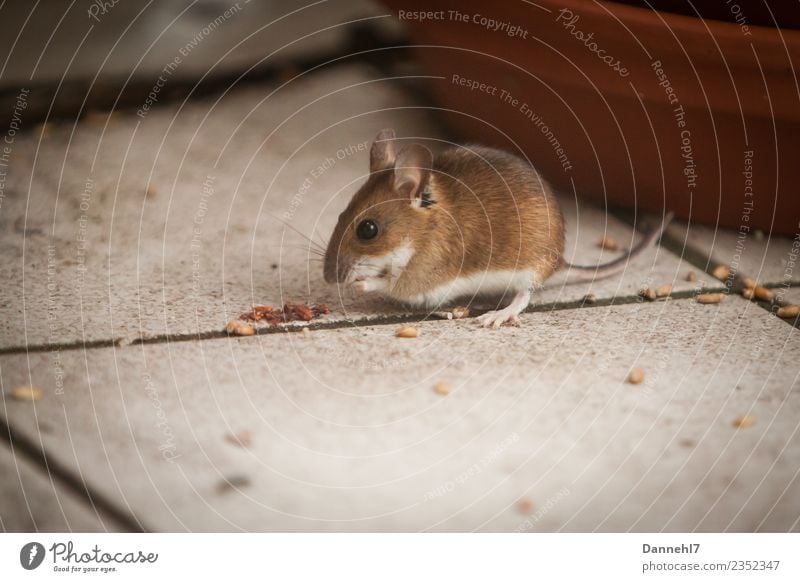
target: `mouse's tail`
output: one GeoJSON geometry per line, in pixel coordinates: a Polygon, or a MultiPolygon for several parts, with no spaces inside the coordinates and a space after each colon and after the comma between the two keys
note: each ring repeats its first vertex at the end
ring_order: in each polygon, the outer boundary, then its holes
{"type": "Polygon", "coordinates": [[[590,266],[574,265],[562,259],[560,270],[568,271],[565,284],[571,284],[583,282],[588,282],[609,277],[621,272],[626,268],[629,261],[639,255],[647,248],[660,238],[675,214],[669,211],[665,216],[660,227],[655,228],[645,235],[643,239],[626,253],[607,263],[590,266]]]}

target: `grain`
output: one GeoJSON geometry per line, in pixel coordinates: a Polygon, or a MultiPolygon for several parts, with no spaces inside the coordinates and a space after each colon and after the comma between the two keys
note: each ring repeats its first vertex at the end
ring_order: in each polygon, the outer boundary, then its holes
{"type": "Polygon", "coordinates": [[[708,293],[704,294],[696,295],[696,302],[703,304],[715,304],[720,303],[723,299],[725,294],[719,293],[708,293]]]}
{"type": "Polygon", "coordinates": [[[757,286],[753,289],[754,297],[762,301],[772,302],[774,298],[774,293],[769,289],[762,286],[757,286]]]}
{"type": "Polygon", "coordinates": [[[787,306],[780,307],[777,311],[777,315],[782,318],[792,318],[797,317],[800,313],[800,305],[785,305],[787,306]]]}
{"type": "Polygon", "coordinates": [[[589,304],[595,304],[597,301],[597,296],[593,293],[589,293],[584,296],[583,301],[584,303],[589,304]]]}
{"type": "Polygon", "coordinates": [[[608,250],[615,251],[619,249],[617,242],[612,237],[608,236],[603,236],[598,243],[598,246],[603,249],[608,250]]]}
{"type": "Polygon", "coordinates": [[[673,288],[673,284],[664,284],[656,290],[657,297],[662,298],[670,296],[673,288]]]}
{"type": "Polygon", "coordinates": [[[532,513],[535,507],[533,501],[527,498],[522,498],[517,504],[517,508],[519,512],[526,515],[532,513]]]}
{"type": "Polygon", "coordinates": [[[400,328],[396,331],[395,336],[401,338],[415,338],[419,336],[420,330],[416,328],[408,326],[405,326],[400,328]]]}
{"type": "Polygon", "coordinates": [[[751,288],[745,288],[741,290],[741,295],[745,298],[751,301],[754,297],[754,290],[751,288]]]}
{"type": "Polygon", "coordinates": [[[730,275],[730,267],[726,265],[719,265],[712,271],[712,275],[719,280],[723,281],[727,280],[730,275]]]}
{"type": "Polygon", "coordinates": [[[239,320],[230,320],[226,326],[226,331],[229,335],[250,336],[255,334],[254,328],[250,325],[239,320]]]}
{"type": "Polygon", "coordinates": [[[697,276],[695,272],[693,271],[689,271],[686,276],[686,281],[693,282],[697,280],[697,276]]]}
{"type": "Polygon", "coordinates": [[[631,384],[640,384],[644,381],[645,377],[645,373],[643,369],[639,367],[635,367],[637,368],[632,368],[627,377],[627,382],[631,384]]]}
{"type": "Polygon", "coordinates": [[[757,282],[753,279],[749,277],[743,277],[741,280],[742,284],[745,288],[750,289],[754,288],[757,286],[757,282]]]}
{"type": "Polygon", "coordinates": [[[11,395],[15,400],[22,401],[37,401],[41,399],[43,395],[43,390],[35,386],[26,385],[14,387],[11,391],[11,395]]]}
{"type": "Polygon", "coordinates": [[[451,313],[453,319],[461,319],[469,317],[470,312],[468,307],[459,306],[453,308],[451,313]]]}
{"type": "Polygon", "coordinates": [[[643,287],[639,290],[638,295],[650,301],[655,301],[657,297],[656,292],[648,287],[643,287]]]}
{"type": "Polygon", "coordinates": [[[442,382],[438,382],[440,383],[435,384],[434,389],[435,392],[440,395],[445,396],[449,394],[451,389],[449,384],[442,382]]]}
{"type": "Polygon", "coordinates": [[[751,415],[740,415],[733,421],[733,426],[737,428],[746,428],[750,427],[754,425],[756,421],[755,417],[751,415]]]}

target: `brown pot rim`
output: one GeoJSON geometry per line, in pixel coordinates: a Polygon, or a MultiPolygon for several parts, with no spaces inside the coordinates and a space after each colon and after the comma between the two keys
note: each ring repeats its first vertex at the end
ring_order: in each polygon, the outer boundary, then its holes
{"type": "MultiPolygon", "coordinates": [[[[612,14],[617,17],[624,23],[635,23],[643,29],[662,29],[662,21],[671,29],[679,30],[685,33],[706,36],[711,33],[718,39],[740,41],[742,36],[741,26],[737,23],[710,18],[696,17],[631,5],[610,0],[598,0],[594,2],[586,2],[582,0],[539,0],[539,3],[551,7],[568,8],[577,14],[607,17],[612,14]],[[702,24],[712,22],[714,26],[702,24]],[[656,12],[661,18],[655,17],[656,12]],[[613,7],[612,11],[606,7],[613,7]]],[[[747,24],[753,40],[759,43],[770,43],[782,47],[795,44],[800,45],[800,29],[771,27],[747,24]]]]}

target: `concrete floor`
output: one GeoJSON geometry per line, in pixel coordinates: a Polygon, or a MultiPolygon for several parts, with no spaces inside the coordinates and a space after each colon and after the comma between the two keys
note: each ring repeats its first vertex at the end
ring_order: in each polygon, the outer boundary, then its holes
{"type": "MultiPolygon", "coordinates": [[[[776,288],[782,301],[800,303],[800,269],[790,270],[794,242],[790,238],[750,236],[741,250],[734,233],[676,223],[665,241],[630,263],[623,275],[586,285],[563,286],[554,278],[518,326],[484,331],[471,320],[445,321],[326,286],[302,239],[275,216],[311,237],[325,237],[368,167],[366,145],[381,127],[396,127],[401,136],[444,139],[429,111],[418,107],[405,83],[353,64],[307,75],[284,86],[252,86],[212,98],[154,108],[144,119],[125,113],[18,135],[0,216],[0,374],[3,470],[0,527],[9,531],[86,530],[609,531],[800,531],[800,339],[793,323],[776,318],[767,306],[730,294],[718,305],[699,305],[692,296],[700,287],[722,290],[723,284],[707,274],[717,263],[736,264],[740,272],[776,288]],[[224,323],[255,304],[287,301],[328,302],[333,313],[311,324],[311,333],[269,333],[247,338],[223,338],[224,323]],[[675,297],[651,303],[638,300],[638,288],[674,283],[675,297]],[[421,335],[412,340],[393,337],[399,319],[419,320],[421,335]],[[13,387],[31,384],[42,389],[42,398],[30,403],[12,398],[13,387]],[[624,382],[633,365],[647,372],[640,386],[624,382]],[[748,428],[733,426],[741,414],[756,419],[748,428]],[[449,396],[434,392],[437,381],[451,385],[449,396]],[[596,294],[597,304],[580,306],[586,293],[596,294]]],[[[561,197],[569,227],[567,256],[585,264],[614,257],[596,244],[606,234],[628,247],[639,236],[627,221],[561,197]]]]}

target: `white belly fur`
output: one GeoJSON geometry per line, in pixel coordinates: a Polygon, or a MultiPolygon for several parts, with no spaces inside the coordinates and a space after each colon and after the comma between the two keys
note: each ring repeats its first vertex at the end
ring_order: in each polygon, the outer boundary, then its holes
{"type": "Polygon", "coordinates": [[[408,303],[417,306],[429,308],[448,303],[460,297],[469,297],[481,295],[502,295],[508,292],[514,293],[535,287],[539,285],[537,273],[531,270],[525,271],[509,270],[505,271],[487,271],[459,277],[426,293],[411,298],[408,303]]]}

